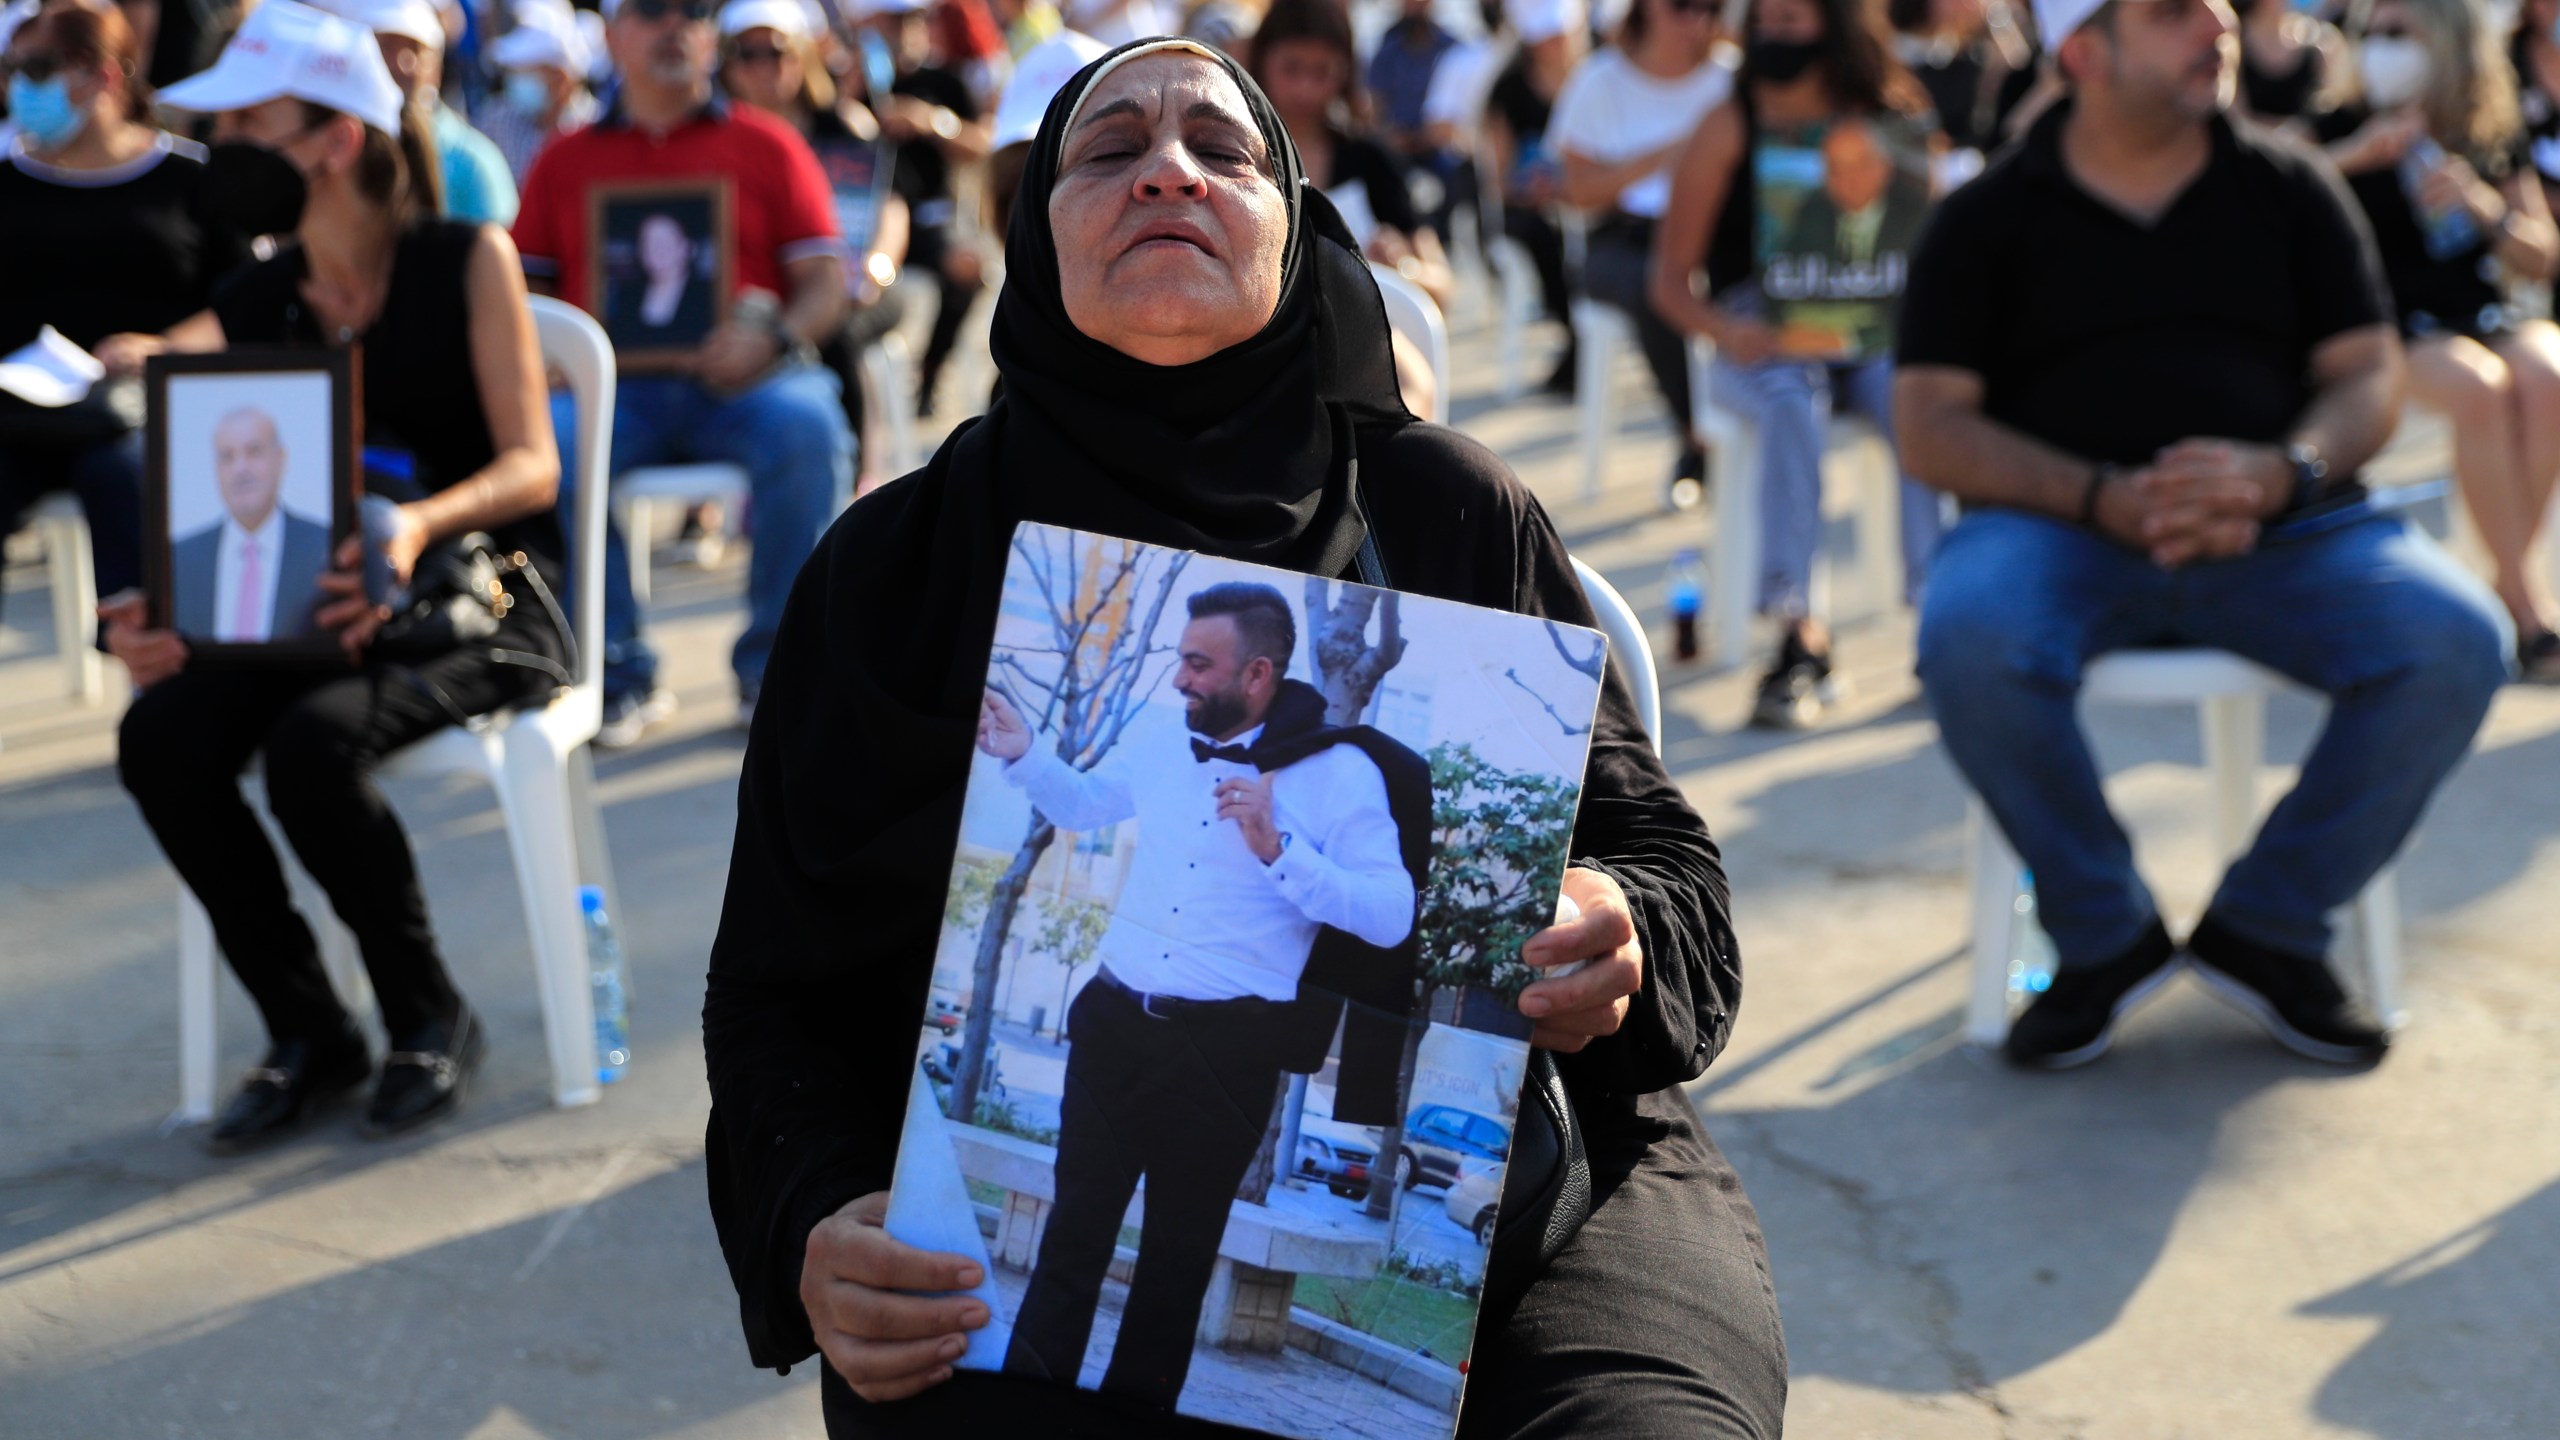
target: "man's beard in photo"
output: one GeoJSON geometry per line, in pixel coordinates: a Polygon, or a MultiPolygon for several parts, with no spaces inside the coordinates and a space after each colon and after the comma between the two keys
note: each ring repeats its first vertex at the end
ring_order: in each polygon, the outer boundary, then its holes
{"type": "Polygon", "coordinates": [[[1200,696],[1187,715],[1187,726],[1195,732],[1213,737],[1228,733],[1237,728],[1246,717],[1246,707],[1243,697],[1233,689],[1200,696]]]}

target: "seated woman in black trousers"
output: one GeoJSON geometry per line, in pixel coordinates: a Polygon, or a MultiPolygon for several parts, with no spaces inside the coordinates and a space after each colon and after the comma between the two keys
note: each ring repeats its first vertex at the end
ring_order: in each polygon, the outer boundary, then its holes
{"type": "Polygon", "coordinates": [[[205,907],[221,950],[265,1019],[271,1048],[215,1125],[215,1148],[236,1149],[295,1128],[317,1101],[357,1086],[373,1073],[367,1044],[327,982],[310,927],[291,905],[278,860],[238,785],[245,764],[260,754],[271,812],[360,945],[391,1047],[364,1118],[368,1134],[401,1133],[451,1111],[485,1047],[478,1021],[456,991],[437,949],[405,833],[369,775],[383,757],[449,724],[542,694],[564,677],[565,627],[542,592],[558,596],[561,537],[551,508],[559,477],[540,360],[515,249],[501,229],[435,219],[423,114],[402,107],[370,35],[335,22],[318,26],[287,16],[343,55],[340,72],[307,64],[268,87],[229,51],[214,70],[167,92],[171,105],[217,108],[214,190],[246,233],[283,233],[291,242],[218,291],[212,307],[158,337],[117,336],[110,351],[127,366],[151,350],[360,343],[363,429],[369,455],[411,474],[387,553],[404,582],[431,546],[476,531],[503,553],[522,551],[543,581],[487,641],[390,664],[367,653],[387,614],[362,594],[360,540],[349,538],[320,582],[334,597],[315,617],[339,638],[345,661],[293,669],[217,667],[173,631],[146,629],[143,600],[130,594],[104,606],[110,645],[142,688],[121,724],[120,775],[176,870],[205,907]]]}
{"type": "MultiPolygon", "coordinates": [[[[1178,1415],[1143,1387],[1081,1391],[1020,1375],[948,1368],[988,1310],[954,1290],[965,1261],[904,1246],[881,1228],[960,818],[1009,540],[1017,521],[1035,520],[1347,579],[1369,541],[1387,579],[1415,593],[1592,623],[1554,526],[1501,461],[1455,432],[1415,420],[1399,400],[1381,301],[1331,204],[1306,187],[1286,128],[1239,66],[1193,41],[1127,45],[1090,65],[1053,100],[1024,171],[992,337],[1004,395],[921,470],[856,501],[808,560],[791,598],[749,740],[731,873],[703,1014],[713,1111],[706,1144],[712,1207],[756,1364],[786,1367],[820,1354],[823,1417],[831,1437],[1204,1437],[1241,1432],[1178,1415]]],[[[1680,1087],[1703,1071],[1727,1038],[1740,983],[1717,847],[1655,758],[1625,685],[1613,679],[1600,705],[1564,889],[1584,915],[1529,942],[1532,965],[1591,959],[1589,968],[1532,984],[1521,998],[1590,1138],[1593,1205],[1557,1253],[1489,1269],[1462,1424],[1464,1438],[1776,1436],[1782,1423],[1786,1358],[1762,1243],[1751,1207],[1680,1087]]]]}

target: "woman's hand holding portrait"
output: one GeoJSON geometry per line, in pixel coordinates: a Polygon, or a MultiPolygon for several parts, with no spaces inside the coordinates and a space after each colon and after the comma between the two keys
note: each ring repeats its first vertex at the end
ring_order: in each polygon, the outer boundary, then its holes
{"type": "Polygon", "coordinates": [[[852,1201],[812,1229],[805,1251],[799,1291],[820,1353],[864,1400],[879,1403],[906,1398],[949,1379],[971,1332],[983,1328],[990,1319],[986,1304],[966,1295],[906,1293],[968,1290],[983,1282],[983,1269],[963,1256],[919,1250],[889,1236],[883,1227],[889,1196],[876,1191],[852,1201]]]}
{"type": "Polygon", "coordinates": [[[129,589],[103,599],[97,607],[107,650],[125,665],[135,685],[147,689],[185,668],[190,652],[183,638],[175,630],[148,628],[146,597],[142,591],[129,589]]]}
{"type": "Polygon", "coordinates": [[[1561,891],[1576,912],[1524,943],[1521,958],[1532,967],[1551,969],[1575,962],[1590,962],[1569,973],[1538,981],[1522,990],[1519,1002],[1522,1013],[1535,1021],[1530,1043],[1560,1053],[1578,1053],[1594,1039],[1615,1034],[1623,1024],[1633,996],[1642,989],[1644,958],[1622,888],[1602,872],[1575,866],[1566,870],[1561,891]]]}

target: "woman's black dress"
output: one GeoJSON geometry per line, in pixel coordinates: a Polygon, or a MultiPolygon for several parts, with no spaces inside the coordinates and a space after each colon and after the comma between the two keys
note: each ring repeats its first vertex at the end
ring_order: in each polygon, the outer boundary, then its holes
{"type": "MultiPolygon", "coordinates": [[[[815,1351],[797,1285],[807,1234],[848,1200],[887,1188],[954,846],[1007,545],[1016,521],[1036,519],[1348,579],[1361,534],[1372,535],[1397,589],[1589,624],[1593,617],[1553,524],[1498,458],[1461,435],[1414,421],[1394,397],[1382,307],[1330,206],[1301,195],[1284,132],[1251,82],[1230,65],[1275,155],[1294,223],[1280,312],[1264,335],[1190,367],[1145,367],[1078,334],[1065,322],[1044,205],[1018,205],[994,340],[1007,394],[921,471],[858,501],[819,544],[794,587],[750,740],[730,880],[704,1008],[713,1109],[707,1140],[710,1197],[756,1364],[788,1367],[815,1351]]],[[[1591,1219],[1557,1259],[1536,1273],[1490,1273],[1466,1401],[1465,1436],[1776,1436],[1783,1418],[1785,1354],[1761,1236],[1738,1182],[1679,1088],[1719,1054],[1729,1034],[1740,981],[1717,847],[1660,765],[1614,672],[1602,698],[1571,855],[1625,888],[1646,958],[1646,978],[1622,1032],[1558,1063],[1589,1131],[1597,1199],[1591,1219]]],[[[976,1371],[894,1405],[864,1404],[829,1370],[821,1383],[830,1435],[1184,1437],[1236,1432],[1087,1393],[976,1371]]],[[[1064,112],[1083,77],[1062,91],[1025,174],[1025,194],[1047,193],[1064,112]]]]}

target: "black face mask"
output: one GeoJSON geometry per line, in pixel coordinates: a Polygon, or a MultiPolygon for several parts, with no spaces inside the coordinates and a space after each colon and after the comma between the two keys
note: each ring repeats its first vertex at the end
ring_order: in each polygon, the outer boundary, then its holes
{"type": "Polygon", "coordinates": [[[1745,69],[1755,78],[1781,84],[1790,83],[1804,74],[1820,58],[1820,42],[1752,39],[1746,48],[1745,69]]]}
{"type": "Polygon", "coordinates": [[[227,141],[212,144],[208,154],[208,200],[219,219],[243,236],[276,235],[296,230],[307,203],[308,185],[301,171],[278,151],[253,142],[227,141]]]}

